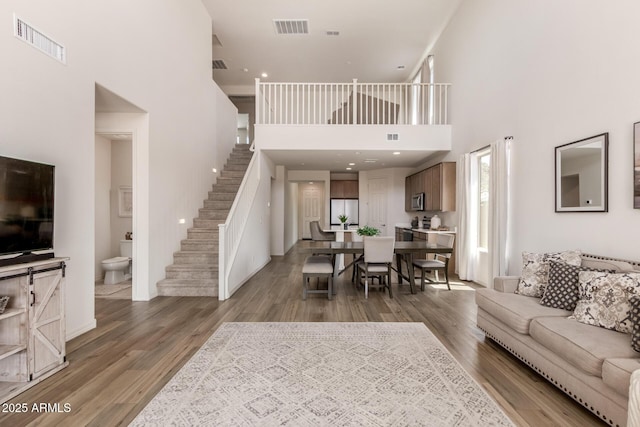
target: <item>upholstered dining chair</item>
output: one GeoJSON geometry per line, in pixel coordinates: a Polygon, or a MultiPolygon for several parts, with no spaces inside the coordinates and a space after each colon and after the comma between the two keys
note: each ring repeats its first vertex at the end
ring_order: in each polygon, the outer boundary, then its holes
{"type": "Polygon", "coordinates": [[[311,238],[315,241],[331,241],[335,240],[335,233],[329,232],[324,232],[320,226],[319,221],[311,221],[310,224],[311,238]]]}
{"type": "MultiPolygon", "coordinates": [[[[452,253],[435,253],[433,259],[414,259],[413,264],[414,268],[421,270],[421,290],[425,291],[425,282],[427,281],[431,284],[446,284],[448,289],[451,290],[449,281],[448,268],[449,261],[452,253]],[[435,281],[426,277],[426,271],[430,271],[434,273],[435,277],[435,281]],[[439,274],[440,270],[444,272],[445,281],[440,281],[439,274]]],[[[449,247],[453,247],[455,236],[454,234],[440,234],[436,235],[436,244],[449,247]]]]}
{"type": "Polygon", "coordinates": [[[365,236],[363,240],[364,244],[364,253],[362,261],[356,263],[358,283],[361,283],[362,275],[364,275],[365,298],[368,298],[369,280],[373,275],[379,277],[379,286],[388,289],[390,298],[393,298],[391,283],[391,265],[393,261],[394,251],[395,237],[365,236]]]}

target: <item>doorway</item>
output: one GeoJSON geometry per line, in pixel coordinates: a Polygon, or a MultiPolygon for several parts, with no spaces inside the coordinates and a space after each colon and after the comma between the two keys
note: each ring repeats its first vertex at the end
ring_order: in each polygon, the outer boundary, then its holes
{"type": "Polygon", "coordinates": [[[387,199],[387,178],[373,178],[368,180],[369,194],[368,225],[369,225],[380,230],[382,236],[387,236],[387,199]]]}
{"type": "Polygon", "coordinates": [[[125,267],[122,261],[123,269],[111,270],[117,257],[131,257],[132,247],[133,214],[132,207],[133,183],[132,179],[133,171],[132,151],[133,133],[101,133],[97,132],[95,136],[95,281],[95,298],[124,299],[132,300],[132,278],[131,263],[125,267]],[[115,277],[119,278],[117,283],[112,283],[115,277]]]}
{"type": "Polygon", "coordinates": [[[299,187],[301,208],[300,225],[301,234],[300,238],[305,239],[311,239],[310,224],[313,221],[319,221],[322,227],[324,223],[323,219],[324,205],[324,183],[300,183],[299,187]]]}
{"type": "MultiPolygon", "coordinates": [[[[132,202],[131,211],[131,231],[134,237],[131,244],[132,258],[131,273],[132,277],[131,290],[131,299],[137,301],[147,301],[151,299],[152,295],[149,279],[149,132],[149,118],[146,112],[120,96],[100,85],[95,83],[95,133],[109,139],[117,135],[127,135],[131,140],[130,151],[131,159],[131,185],[129,193],[132,202]]],[[[95,231],[104,224],[103,219],[95,217],[95,231]]],[[[94,150],[94,164],[98,164],[101,155],[94,150]]],[[[96,266],[95,277],[101,270],[96,266]]],[[[94,251],[96,244],[96,238],[94,234],[94,251]]]]}

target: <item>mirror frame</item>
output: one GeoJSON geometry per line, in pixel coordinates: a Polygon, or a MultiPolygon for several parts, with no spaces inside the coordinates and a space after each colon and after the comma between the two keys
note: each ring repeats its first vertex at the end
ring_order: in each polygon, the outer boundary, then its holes
{"type": "Polygon", "coordinates": [[[555,147],[555,212],[608,212],[608,132],[559,146],[555,147]],[[598,141],[602,140],[600,173],[601,179],[601,199],[598,203],[591,206],[561,207],[561,154],[568,149],[588,145],[598,141]]]}

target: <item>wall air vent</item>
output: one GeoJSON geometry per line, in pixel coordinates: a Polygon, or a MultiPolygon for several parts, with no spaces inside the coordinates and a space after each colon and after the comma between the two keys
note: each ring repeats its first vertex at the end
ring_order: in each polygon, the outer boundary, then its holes
{"type": "Polygon", "coordinates": [[[277,19],[273,21],[275,26],[276,33],[280,35],[288,35],[305,34],[309,34],[308,25],[308,20],[304,19],[299,19],[295,20],[289,19],[277,19]]]}
{"type": "Polygon", "coordinates": [[[56,59],[66,65],[66,51],[65,47],[56,42],[52,39],[14,15],[14,35],[18,38],[41,51],[42,52],[56,59]]]}
{"type": "Polygon", "coordinates": [[[212,68],[215,69],[222,69],[224,70],[229,69],[223,59],[214,59],[212,62],[212,68]]]}
{"type": "Polygon", "coordinates": [[[399,134],[397,133],[387,133],[387,141],[398,141],[399,139],[399,134]]]}

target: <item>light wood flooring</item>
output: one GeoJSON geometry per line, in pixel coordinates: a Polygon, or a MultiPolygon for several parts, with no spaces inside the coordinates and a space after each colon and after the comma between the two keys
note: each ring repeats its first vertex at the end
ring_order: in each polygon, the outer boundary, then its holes
{"type": "Polygon", "coordinates": [[[394,286],[394,298],[390,299],[386,293],[373,291],[365,301],[363,291],[355,289],[349,278],[339,278],[336,297],[331,301],[319,294],[310,295],[306,301],[301,300],[301,264],[306,256],[298,251],[301,242],[284,257],[276,257],[227,301],[221,302],[214,298],[192,297],[158,297],[148,302],[135,302],[119,299],[96,299],[97,328],[67,343],[69,366],[9,402],[13,404],[27,404],[27,413],[10,413],[11,406],[3,405],[0,415],[0,426],[108,426],[127,425],[223,322],[339,321],[344,322],[422,322],[438,337],[461,364],[497,401],[516,424],[523,426],[598,426],[605,425],[499,346],[485,338],[475,325],[474,284],[458,282],[452,291],[430,287],[415,295],[410,294],[408,286],[394,286]],[[60,404],[60,412],[38,412],[31,410],[34,403],[60,404]],[[64,413],[64,404],[70,404],[70,412],[64,413]]]}

